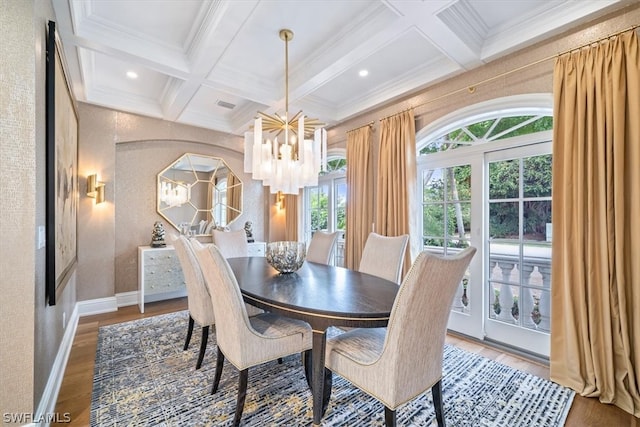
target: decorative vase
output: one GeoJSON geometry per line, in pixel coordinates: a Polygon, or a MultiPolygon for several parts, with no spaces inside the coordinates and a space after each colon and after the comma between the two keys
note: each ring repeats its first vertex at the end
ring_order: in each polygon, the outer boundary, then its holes
{"type": "Polygon", "coordinates": [[[268,243],[266,251],[266,259],[269,264],[280,273],[292,273],[299,269],[305,261],[306,255],[306,244],[302,242],[288,241],[280,241],[276,242],[268,243]]]}

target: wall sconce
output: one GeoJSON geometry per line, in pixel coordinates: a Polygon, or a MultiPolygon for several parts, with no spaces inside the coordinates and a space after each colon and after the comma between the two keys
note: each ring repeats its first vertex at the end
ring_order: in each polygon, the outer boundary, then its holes
{"type": "Polygon", "coordinates": [[[96,204],[104,202],[104,191],[105,183],[97,180],[97,174],[92,174],[87,177],[87,196],[94,198],[96,204]]]}
{"type": "Polygon", "coordinates": [[[278,210],[284,209],[284,202],[285,198],[284,194],[280,191],[278,191],[276,195],[276,206],[278,210]]]}

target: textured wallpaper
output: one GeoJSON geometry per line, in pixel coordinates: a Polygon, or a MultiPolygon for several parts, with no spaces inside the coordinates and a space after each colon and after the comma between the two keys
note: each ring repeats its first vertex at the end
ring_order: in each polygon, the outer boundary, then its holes
{"type": "Polygon", "coordinates": [[[80,162],[81,187],[86,184],[86,175],[97,173],[100,180],[106,182],[105,203],[98,205],[81,191],[80,210],[79,253],[78,300],[86,300],[113,296],[125,292],[137,291],[138,276],[137,247],[149,245],[154,221],[162,221],[167,234],[178,232],[156,212],[156,175],[185,153],[199,154],[223,158],[243,182],[243,213],[230,227],[234,229],[242,228],[247,220],[252,221],[255,239],[264,240],[265,219],[263,186],[243,173],[242,138],[204,129],[136,115],[80,103],[80,162]]]}
{"type": "Polygon", "coordinates": [[[137,290],[137,246],[149,245],[154,221],[161,221],[167,234],[178,234],[178,231],[156,212],[156,175],[184,154],[189,153],[222,157],[243,183],[243,213],[230,225],[230,229],[242,229],[245,221],[249,220],[253,222],[254,237],[258,240],[264,240],[263,186],[251,180],[243,171],[243,161],[240,154],[206,144],[173,140],[160,141],[154,140],[118,144],[116,151],[116,207],[115,211],[116,225],[116,293],[137,290]]]}

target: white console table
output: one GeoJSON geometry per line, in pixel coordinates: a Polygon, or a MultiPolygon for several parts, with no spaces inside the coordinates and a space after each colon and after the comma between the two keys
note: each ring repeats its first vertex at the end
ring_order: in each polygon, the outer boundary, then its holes
{"type": "Polygon", "coordinates": [[[187,296],[186,291],[185,280],[179,260],[173,246],[168,245],[165,247],[158,247],[142,246],[138,247],[138,303],[141,313],[144,313],[144,303],[187,296]]]}
{"type": "MultiPolygon", "coordinates": [[[[184,276],[179,260],[172,245],[156,248],[148,246],[138,246],[138,303],[140,312],[144,313],[144,302],[151,302],[187,296],[184,276]]],[[[248,256],[265,256],[266,248],[266,242],[253,242],[248,244],[248,256]]]]}

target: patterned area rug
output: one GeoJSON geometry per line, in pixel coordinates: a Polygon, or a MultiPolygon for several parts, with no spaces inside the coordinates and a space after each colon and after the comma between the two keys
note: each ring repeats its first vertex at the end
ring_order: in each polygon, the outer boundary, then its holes
{"type": "MultiPolygon", "coordinates": [[[[184,311],[100,328],[94,376],[91,410],[91,426],[223,426],[231,424],[235,407],[238,371],[226,361],[220,386],[215,396],[210,394],[215,368],[215,334],[210,334],[207,351],[201,370],[195,370],[201,331],[196,326],[188,351],[182,350],[186,333],[188,314],[184,311]]],[[[563,426],[575,393],[558,385],[452,346],[445,346],[443,396],[445,416],[448,426],[563,426]]],[[[246,426],[297,426],[310,425],[312,420],[311,395],[307,387],[299,355],[284,358],[284,364],[272,362],[250,369],[246,402],[241,425],[246,426]]],[[[384,426],[384,409],[380,403],[357,389],[335,374],[332,395],[322,426],[384,426]]],[[[436,426],[431,394],[427,392],[397,410],[398,426],[436,426]]]]}

